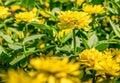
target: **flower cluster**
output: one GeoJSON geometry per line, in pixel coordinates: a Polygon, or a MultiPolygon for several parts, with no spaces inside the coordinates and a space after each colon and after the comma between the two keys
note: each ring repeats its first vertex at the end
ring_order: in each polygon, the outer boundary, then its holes
{"type": "Polygon", "coordinates": [[[30,62],[31,67],[35,69],[35,70],[27,72],[27,73],[23,71],[20,70],[20,71],[9,70],[7,75],[6,78],[6,83],[20,83],[18,82],[25,83],[80,83],[80,81],[78,77],[76,77],[80,75],[79,67],[79,63],[74,63],[74,61],[71,61],[69,62],[68,58],[65,58],[61,60],[54,58],[34,58],[36,59],[32,59],[30,62]]]}
{"type": "Polygon", "coordinates": [[[103,9],[102,5],[96,5],[92,6],[94,5],[89,5],[85,4],[84,6],[83,4],[83,11],[88,13],[91,14],[102,14],[103,13],[103,9]]]}
{"type": "Polygon", "coordinates": [[[57,83],[55,82],[61,83],[65,83],[63,82],[70,83],[68,82],[73,83],[79,83],[79,80],[76,78],[80,73],[79,69],[78,71],[79,67],[79,63],[74,63],[74,61],[69,62],[68,58],[65,58],[61,60],[54,58],[45,58],[47,59],[41,58],[35,58],[37,59],[32,59],[30,63],[33,68],[37,70],[36,71],[40,73],[37,73],[34,75],[36,78],[37,80],[41,75],[45,77],[43,78],[46,79],[44,82],[48,82],[49,83],[47,79],[50,79],[52,82],[50,83],[57,83]]]}
{"type": "Polygon", "coordinates": [[[81,54],[80,52],[80,57],[79,55],[81,63],[81,64],[85,65],[88,69],[96,70],[97,71],[97,75],[102,75],[104,77],[106,76],[104,75],[117,76],[119,75],[120,67],[119,63],[115,60],[109,55],[110,53],[99,52],[99,51],[93,48],[91,49],[84,50],[81,54]]]}
{"type": "Polygon", "coordinates": [[[5,19],[10,15],[9,8],[3,7],[5,6],[0,6],[0,19],[5,19]]]}
{"type": "Polygon", "coordinates": [[[15,16],[16,22],[18,23],[22,21],[26,22],[30,22],[34,21],[39,22],[39,21],[36,14],[37,10],[38,9],[33,9],[32,11],[28,12],[24,12],[16,13],[15,16]]]}
{"type": "Polygon", "coordinates": [[[62,12],[59,16],[58,19],[59,17],[60,23],[59,21],[58,26],[62,29],[66,29],[67,28],[72,29],[76,27],[76,28],[80,29],[89,30],[90,28],[89,24],[90,24],[92,20],[91,16],[87,13],[85,12],[71,11],[64,11],[66,12],[62,12]]]}
{"type": "Polygon", "coordinates": [[[13,11],[19,10],[26,11],[26,8],[22,7],[18,5],[13,5],[9,7],[11,8],[10,9],[13,11]]]}
{"type": "Polygon", "coordinates": [[[80,6],[85,0],[77,0],[77,4],[80,6]]]}

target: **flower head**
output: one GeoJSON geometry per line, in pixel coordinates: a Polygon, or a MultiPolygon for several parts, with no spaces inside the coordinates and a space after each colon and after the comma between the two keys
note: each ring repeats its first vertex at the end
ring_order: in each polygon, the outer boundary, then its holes
{"type": "Polygon", "coordinates": [[[104,52],[105,54],[111,56],[112,58],[113,59],[117,61],[119,64],[120,62],[120,49],[116,48],[108,48],[110,49],[106,49],[104,52]]]}
{"type": "Polygon", "coordinates": [[[93,69],[91,70],[96,70],[98,76],[99,75],[107,75],[105,74],[112,76],[118,76],[119,74],[120,68],[119,63],[112,58],[109,54],[109,53],[100,52],[97,50],[93,48],[91,48],[93,49],[85,50],[81,53],[79,57],[80,57],[81,63],[87,67],[85,68],[93,69]]]}
{"type": "Polygon", "coordinates": [[[9,8],[3,7],[5,6],[0,6],[0,19],[5,19],[10,15],[9,8]]]}
{"type": "Polygon", "coordinates": [[[102,14],[103,13],[103,9],[102,5],[93,5],[95,6],[91,5],[86,5],[86,3],[83,7],[83,11],[88,13],[91,14],[102,14]]]}
{"type": "Polygon", "coordinates": [[[79,29],[84,28],[82,29],[89,30],[90,28],[90,26],[89,25],[92,20],[90,15],[87,14],[89,13],[74,11],[67,11],[63,12],[60,14],[58,18],[59,18],[60,22],[59,21],[58,26],[62,29],[67,29],[65,28],[71,29],[75,28],[75,27],[79,29]]]}
{"type": "Polygon", "coordinates": [[[25,8],[18,5],[13,5],[9,7],[11,8],[10,9],[13,11],[20,10],[25,11],[26,9],[25,8]]]}
{"type": "Polygon", "coordinates": [[[95,63],[99,62],[102,58],[102,53],[97,50],[94,48],[90,49],[87,49],[80,53],[79,58],[80,56],[81,64],[83,64],[89,68],[92,68],[93,69],[95,65],[95,63]]]}
{"type": "Polygon", "coordinates": [[[79,81],[77,81],[78,79],[75,77],[78,76],[80,73],[79,69],[78,71],[79,67],[79,63],[74,63],[74,61],[69,62],[68,59],[69,58],[65,58],[61,60],[60,60],[56,58],[45,58],[47,59],[41,58],[35,58],[37,59],[32,59],[30,62],[31,66],[39,72],[38,76],[36,73],[37,77],[40,75],[44,76],[44,78],[48,79],[50,79],[46,81],[51,81],[49,80],[54,81],[50,83],[56,83],[57,79],[58,81],[62,81],[63,82],[58,82],[60,83],[64,83],[63,80],[64,81],[68,82],[67,81],[71,83],[74,83],[76,81],[79,83],[79,81]],[[76,80],[74,80],[75,78],[76,80]]]}
{"type": "Polygon", "coordinates": [[[85,0],[77,0],[77,4],[80,6],[85,0]]]}
{"type": "Polygon", "coordinates": [[[33,22],[33,21],[37,22],[41,22],[42,21],[38,19],[37,14],[36,15],[37,9],[35,8],[34,7],[31,11],[27,12],[20,12],[15,14],[15,18],[17,23],[22,22],[20,21],[29,22],[33,22]]]}
{"type": "Polygon", "coordinates": [[[21,70],[16,71],[11,69],[7,72],[7,73],[5,77],[3,79],[7,80],[6,81],[5,83],[31,83],[31,78],[27,75],[28,74],[21,70]]]}

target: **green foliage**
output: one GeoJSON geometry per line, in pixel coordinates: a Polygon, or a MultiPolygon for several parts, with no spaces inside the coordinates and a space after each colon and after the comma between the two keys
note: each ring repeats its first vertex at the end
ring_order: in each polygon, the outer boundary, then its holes
{"type": "MultiPolygon", "coordinates": [[[[78,57],[83,50],[88,49],[96,48],[98,50],[102,52],[106,49],[111,48],[116,48],[120,49],[120,0],[86,0],[80,5],[77,4],[76,0],[0,0],[0,5],[5,7],[9,9],[10,14],[7,18],[3,19],[0,18],[0,65],[0,69],[7,70],[10,68],[14,68],[17,69],[21,68],[24,70],[29,70],[29,62],[31,58],[40,57],[56,57],[62,59],[60,58],[68,57],[70,61],[71,60],[73,59],[77,62],[79,61],[78,57]],[[61,34],[60,34],[62,30],[58,25],[60,21],[59,20],[59,15],[64,11],[83,11],[82,7],[86,4],[97,5],[101,4],[104,8],[104,12],[101,14],[90,14],[92,21],[89,25],[91,29],[85,32],[84,28],[82,29],[73,28],[67,35],[64,31],[61,36],[61,34]],[[16,20],[16,14],[27,11],[25,12],[28,12],[34,11],[34,15],[35,13],[38,17],[36,18],[39,20],[32,19],[32,21],[27,22],[26,20],[18,22],[16,20]],[[12,6],[14,6],[15,5],[19,5],[21,9],[12,10],[12,6]],[[32,10],[33,8],[37,8],[37,10],[32,10]],[[44,13],[39,13],[42,11],[44,13]],[[41,21],[43,22],[38,22],[41,21]]],[[[98,77],[94,75],[95,72],[88,69],[82,65],[81,69],[83,70],[83,74],[82,81],[86,81],[93,78],[94,76],[96,80],[99,76],[98,77]]],[[[113,81],[109,83],[119,83],[119,77],[113,77],[116,79],[109,79],[109,80],[113,81]]],[[[107,83],[108,79],[105,80],[100,83],[107,83]]],[[[93,82],[93,80],[92,79],[92,83],[99,83],[97,82],[93,82]]],[[[26,14],[26,17],[31,17],[28,15],[26,14]]],[[[35,16],[33,15],[31,14],[31,16],[35,16]]]]}

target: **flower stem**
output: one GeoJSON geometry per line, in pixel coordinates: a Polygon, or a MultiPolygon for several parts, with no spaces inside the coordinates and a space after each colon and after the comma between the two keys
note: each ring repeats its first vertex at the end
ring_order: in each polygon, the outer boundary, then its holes
{"type": "Polygon", "coordinates": [[[75,27],[73,30],[73,39],[74,51],[74,55],[76,55],[76,43],[75,32],[75,27]]]}

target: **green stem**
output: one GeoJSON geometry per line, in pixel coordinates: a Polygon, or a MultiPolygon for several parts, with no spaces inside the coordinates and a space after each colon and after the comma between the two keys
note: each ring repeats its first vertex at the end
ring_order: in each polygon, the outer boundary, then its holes
{"type": "Polygon", "coordinates": [[[94,70],[93,72],[93,76],[92,83],[96,83],[95,72],[94,70]]]}
{"type": "Polygon", "coordinates": [[[26,24],[26,37],[28,33],[28,24],[26,24]]]}
{"type": "Polygon", "coordinates": [[[25,32],[25,36],[27,36],[28,32],[28,25],[27,23],[23,29],[24,34],[25,32]]]}
{"type": "Polygon", "coordinates": [[[23,51],[23,55],[27,56],[26,55],[26,48],[25,43],[22,43],[23,51]]]}
{"type": "Polygon", "coordinates": [[[73,30],[73,39],[74,51],[74,55],[76,55],[76,43],[75,32],[75,27],[73,30]]]}

